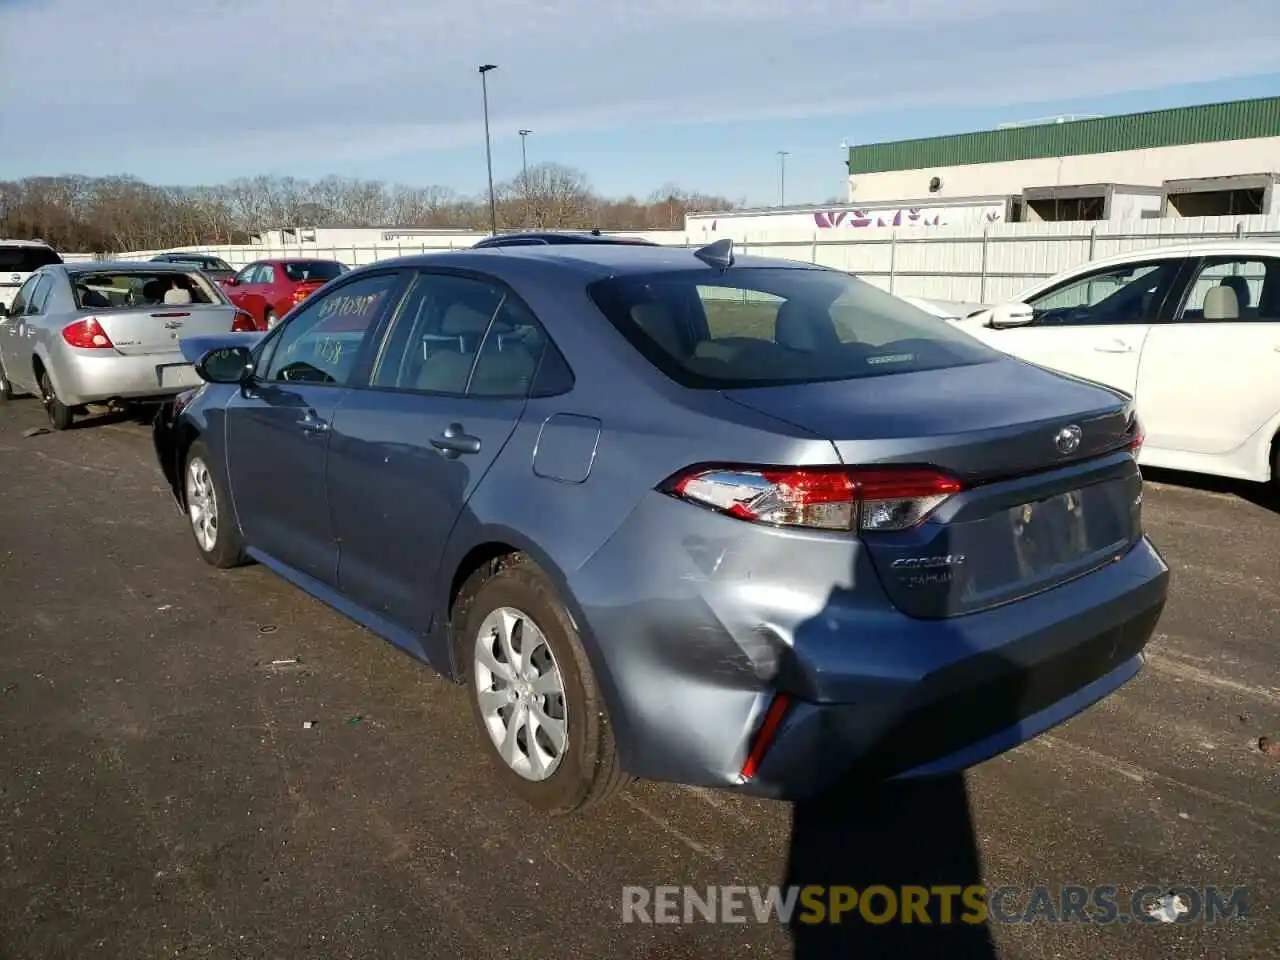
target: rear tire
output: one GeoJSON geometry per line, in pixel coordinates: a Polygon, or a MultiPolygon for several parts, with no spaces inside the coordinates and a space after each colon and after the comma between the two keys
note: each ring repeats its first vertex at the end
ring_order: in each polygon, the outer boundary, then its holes
{"type": "Polygon", "coordinates": [[[2,362],[0,362],[0,404],[13,399],[15,395],[12,385],[6,373],[2,362]]]}
{"type": "Polygon", "coordinates": [[[273,309],[268,308],[264,313],[264,325],[267,330],[270,330],[274,328],[278,321],[273,309]]]}
{"type": "Polygon", "coordinates": [[[182,476],[183,502],[192,534],[202,559],[216,568],[227,569],[243,565],[248,562],[239,534],[229,510],[230,498],[221,479],[211,465],[214,461],[206,445],[199,439],[191,444],[184,461],[182,476]]]}
{"type": "Polygon", "coordinates": [[[537,809],[556,816],[579,812],[606,800],[630,781],[621,768],[605,705],[576,628],[546,575],[529,561],[504,567],[482,583],[464,585],[459,663],[465,664],[471,681],[473,714],[485,751],[506,788],[537,809]]]}
{"type": "Polygon", "coordinates": [[[54,430],[63,431],[71,428],[74,422],[74,410],[58,399],[51,380],[47,370],[42,370],[40,374],[39,383],[42,399],[50,424],[54,430]]]}
{"type": "Polygon", "coordinates": [[[1271,459],[1271,490],[1273,495],[1280,500],[1280,433],[1272,440],[1271,459]]]}

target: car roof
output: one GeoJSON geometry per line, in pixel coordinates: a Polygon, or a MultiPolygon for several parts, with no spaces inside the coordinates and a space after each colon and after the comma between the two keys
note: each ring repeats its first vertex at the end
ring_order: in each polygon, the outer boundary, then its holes
{"type": "MultiPolygon", "coordinates": [[[[504,273],[504,267],[518,267],[536,263],[555,266],[580,276],[584,283],[615,276],[696,270],[709,271],[715,269],[695,257],[696,248],[654,245],[598,244],[552,244],[525,246],[496,246],[408,256],[391,261],[379,261],[366,267],[385,267],[390,263],[410,267],[451,266],[469,267],[497,274],[504,273]]],[[[791,269],[825,270],[829,268],[797,261],[736,255],[734,267],[729,268],[730,275],[735,268],[760,267],[791,269]]]]}
{"type": "Polygon", "coordinates": [[[39,240],[13,239],[0,239],[0,246],[13,247],[35,247],[40,248],[53,249],[49,243],[39,240]]]}
{"type": "Polygon", "coordinates": [[[59,265],[70,275],[117,271],[135,271],[185,273],[190,272],[190,265],[163,261],[142,260],[144,261],[81,261],[59,265]]]}
{"type": "Polygon", "coordinates": [[[1089,261],[1088,265],[1120,264],[1154,258],[1163,258],[1175,256],[1269,255],[1274,256],[1280,255],[1280,241],[1270,239],[1241,237],[1234,239],[1210,240],[1190,240],[1180,243],[1134,249],[1089,261]]]}
{"type": "Polygon", "coordinates": [[[495,235],[481,239],[473,247],[484,248],[488,246],[517,245],[530,240],[537,241],[550,245],[561,244],[612,244],[657,246],[653,241],[626,236],[580,231],[523,231],[495,235]]]}
{"type": "Polygon", "coordinates": [[[245,264],[245,267],[256,264],[279,264],[302,263],[314,263],[319,262],[341,264],[341,262],[331,257],[313,256],[311,257],[267,257],[256,259],[245,264]]]}

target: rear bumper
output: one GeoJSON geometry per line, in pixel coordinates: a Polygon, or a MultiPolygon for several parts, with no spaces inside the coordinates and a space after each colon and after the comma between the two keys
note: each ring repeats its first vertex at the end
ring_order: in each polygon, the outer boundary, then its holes
{"type": "Polygon", "coordinates": [[[1036,736],[1109,694],[1135,675],[1167,598],[1169,569],[1146,538],[1106,567],[1028,598],[969,615],[933,620],[906,617],[888,602],[864,547],[854,539],[763,530],[658,496],[645,502],[601,550],[568,577],[626,770],[644,778],[726,788],[789,800],[814,795],[848,774],[878,780],[962,770],[1036,736]],[[768,706],[781,691],[792,703],[754,777],[744,783],[739,775],[768,706]]]}
{"type": "Polygon", "coordinates": [[[61,354],[53,372],[56,389],[62,402],[68,405],[99,403],[117,399],[128,401],[164,400],[201,383],[193,367],[179,352],[138,356],[130,356],[114,352],[69,349],[61,354]]]}
{"type": "Polygon", "coordinates": [[[881,697],[853,704],[798,704],[785,720],[755,779],[739,788],[752,794],[782,798],[808,795],[845,776],[873,781],[956,773],[1014,748],[1073,717],[1121,687],[1140,671],[1144,649],[1164,608],[1168,573],[1146,541],[1119,564],[1147,568],[1146,584],[1105,605],[1013,633],[1007,643],[923,675],[908,689],[899,684],[885,685],[881,697]]]}

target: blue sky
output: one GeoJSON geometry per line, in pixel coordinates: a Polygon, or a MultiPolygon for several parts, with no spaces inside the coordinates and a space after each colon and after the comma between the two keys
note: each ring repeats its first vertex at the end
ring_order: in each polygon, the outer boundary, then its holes
{"type": "Polygon", "coordinates": [[[504,180],[520,170],[519,127],[531,128],[529,162],[556,161],[581,169],[600,192],[645,194],[666,183],[763,204],[778,201],[778,150],[787,150],[787,202],[817,202],[843,193],[842,140],[867,142],[965,131],[1060,113],[1112,113],[1280,93],[1280,21],[1275,0],[844,0],[210,0],[200,4],[147,0],[0,0],[0,178],[59,173],[132,174],[161,183],[209,183],[262,172],[312,178],[332,173],[481,192],[486,184],[478,63],[499,64],[489,76],[495,176],[504,180]]]}

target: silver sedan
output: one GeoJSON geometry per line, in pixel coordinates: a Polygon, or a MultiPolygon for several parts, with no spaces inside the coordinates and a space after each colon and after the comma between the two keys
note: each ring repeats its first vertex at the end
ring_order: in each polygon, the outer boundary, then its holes
{"type": "Polygon", "coordinates": [[[178,340],[182,337],[253,329],[252,318],[232,305],[218,287],[191,265],[158,263],[85,262],[45,266],[30,276],[7,309],[0,305],[0,401],[25,392],[41,397],[54,429],[70,428],[78,408],[93,403],[117,405],[166,399],[201,382],[181,353],[178,340]]]}

